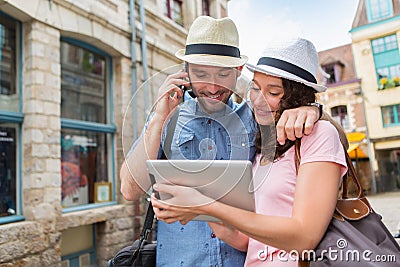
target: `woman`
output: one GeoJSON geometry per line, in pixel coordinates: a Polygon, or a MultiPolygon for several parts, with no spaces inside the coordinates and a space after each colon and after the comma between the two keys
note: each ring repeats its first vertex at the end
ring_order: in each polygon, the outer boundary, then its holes
{"type": "Polygon", "coordinates": [[[255,186],[256,213],[245,211],[210,199],[191,188],[157,184],[155,190],[172,194],[175,199],[189,195],[208,204],[194,207],[178,207],[158,200],[152,196],[153,207],[158,218],[168,223],[179,221],[183,224],[201,213],[219,218],[224,223],[209,223],[216,236],[235,247],[247,251],[246,266],[257,266],[261,264],[269,266],[297,266],[296,256],[315,248],[325,232],[334,211],[341,179],[347,169],[344,152],[338,133],[334,126],[326,121],[318,121],[310,135],[301,139],[300,153],[301,159],[298,171],[296,167],[294,142],[287,140],[284,145],[278,145],[274,154],[267,153],[271,150],[271,141],[265,141],[262,136],[270,136],[271,129],[284,110],[315,102],[315,93],[325,91],[325,87],[317,84],[315,77],[318,67],[318,57],[314,45],[307,40],[299,38],[285,41],[271,42],[259,60],[257,66],[247,65],[254,75],[249,94],[254,111],[255,118],[259,125],[258,152],[253,167],[253,174],[255,186]]]}

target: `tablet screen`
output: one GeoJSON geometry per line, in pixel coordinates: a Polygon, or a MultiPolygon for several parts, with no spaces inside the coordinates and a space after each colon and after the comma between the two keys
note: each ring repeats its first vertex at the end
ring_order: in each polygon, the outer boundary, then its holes
{"type": "MultiPolygon", "coordinates": [[[[255,206],[254,201],[254,189],[252,181],[252,164],[250,161],[238,160],[147,160],[146,164],[150,175],[153,179],[152,184],[155,182],[160,183],[192,187],[214,200],[220,201],[226,204],[250,211],[254,211],[255,206]]],[[[195,217],[195,220],[216,221],[218,219],[208,216],[202,216],[195,217]]],[[[168,199],[172,196],[160,192],[160,199],[168,203],[168,199]]],[[[177,205],[186,206],[194,201],[189,199],[177,205]]],[[[194,205],[204,205],[209,203],[197,203],[194,205]]]]}

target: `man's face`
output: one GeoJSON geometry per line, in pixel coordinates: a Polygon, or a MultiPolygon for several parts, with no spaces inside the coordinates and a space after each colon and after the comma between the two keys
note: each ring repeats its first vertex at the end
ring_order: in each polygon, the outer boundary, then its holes
{"type": "Polygon", "coordinates": [[[235,88],[238,74],[238,70],[235,68],[200,65],[192,64],[188,64],[188,71],[193,91],[202,107],[203,111],[209,113],[213,113],[223,109],[229,98],[235,88]]]}

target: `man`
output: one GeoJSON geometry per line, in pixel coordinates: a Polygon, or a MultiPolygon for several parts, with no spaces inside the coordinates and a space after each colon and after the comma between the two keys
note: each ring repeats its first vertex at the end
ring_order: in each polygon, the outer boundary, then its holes
{"type": "MultiPolygon", "coordinates": [[[[175,56],[185,61],[186,71],[173,74],[168,77],[160,88],[156,109],[141,138],[135,143],[120,172],[122,194],[128,200],[136,199],[151,186],[145,163],[147,159],[161,158],[164,143],[168,130],[168,120],[183,96],[180,86],[190,86],[191,92],[185,94],[185,101],[180,107],[178,119],[172,137],[170,159],[233,159],[252,160],[255,153],[254,141],[257,128],[251,110],[244,101],[239,105],[230,98],[242,69],[247,60],[246,56],[240,55],[238,34],[235,24],[228,18],[216,19],[202,15],[194,21],[189,31],[186,43],[186,48],[178,51],[175,56]]],[[[179,223],[172,224],[158,223],[157,244],[157,266],[243,266],[246,254],[229,246],[214,235],[206,222],[192,221],[184,226],[179,223]]],[[[284,113],[277,127],[277,136],[280,143],[285,142],[286,138],[294,139],[312,131],[313,124],[319,119],[319,110],[314,107],[303,107],[284,113]]]]}

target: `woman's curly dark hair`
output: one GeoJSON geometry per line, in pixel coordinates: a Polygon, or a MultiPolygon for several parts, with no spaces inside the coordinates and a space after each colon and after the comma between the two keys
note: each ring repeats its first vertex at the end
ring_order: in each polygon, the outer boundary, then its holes
{"type": "MultiPolygon", "coordinates": [[[[279,120],[284,110],[291,109],[306,105],[309,103],[315,102],[316,97],[315,96],[316,91],[313,88],[306,85],[305,84],[282,78],[282,82],[284,91],[284,95],[281,99],[279,107],[275,114],[275,126],[279,120]]],[[[255,144],[258,153],[262,153],[264,157],[271,157],[268,155],[264,155],[262,151],[267,151],[271,148],[270,146],[276,144],[276,148],[274,158],[269,160],[277,159],[287,151],[290,147],[294,145],[294,141],[289,140],[287,139],[284,145],[281,145],[276,142],[275,134],[270,132],[275,127],[266,126],[259,125],[259,127],[255,142],[255,144]],[[261,136],[265,137],[269,140],[262,140],[261,136]]]]}

